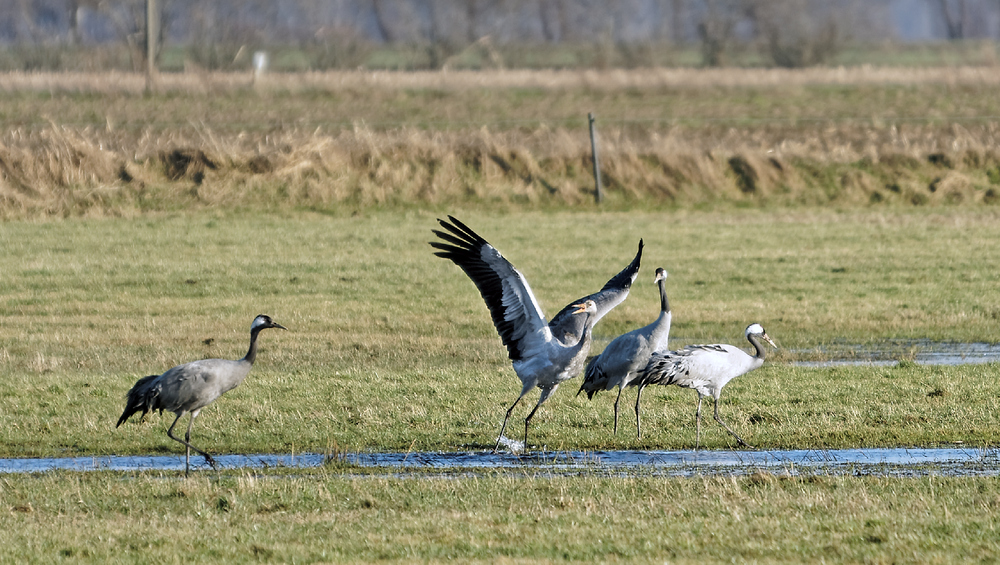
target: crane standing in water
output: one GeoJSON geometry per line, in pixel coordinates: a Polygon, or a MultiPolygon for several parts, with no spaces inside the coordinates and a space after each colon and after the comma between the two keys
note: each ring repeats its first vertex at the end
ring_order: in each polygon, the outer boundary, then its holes
{"type": "Polygon", "coordinates": [[[449,221],[437,220],[446,231],[432,230],[442,240],[429,243],[438,251],[435,255],[451,260],[473,280],[485,302],[522,386],[521,393],[507,411],[494,451],[498,449],[511,413],[524,396],[536,387],[541,389],[539,401],[525,420],[524,448],[527,449],[527,436],[530,422],[535,413],[563,381],[573,378],[582,370],[591,345],[591,330],[602,317],[626,298],[639,270],[643,244],[640,239],[637,253],[631,263],[605,284],[601,291],[574,301],[560,311],[551,322],[547,322],[525,277],[489,243],[456,218],[449,216],[449,221]]]}
{"type": "MultiPolygon", "coordinates": [[[[600,390],[609,390],[616,386],[620,387],[614,405],[614,433],[617,434],[619,415],[619,404],[622,391],[644,369],[652,354],[667,349],[672,315],[665,289],[666,271],[657,267],[653,283],[658,285],[662,310],[654,322],[646,326],[629,332],[614,339],[599,356],[591,359],[586,368],[584,381],[578,393],[586,391],[589,400],[600,390]]],[[[638,413],[637,415],[637,436],[639,432],[638,413]]]]}
{"type": "Polygon", "coordinates": [[[752,323],[745,329],[745,338],[754,346],[756,355],[752,356],[737,347],[724,344],[702,345],[691,345],[679,350],[653,354],[639,377],[629,384],[638,387],[635,409],[638,429],[639,421],[639,402],[643,388],[649,384],[668,385],[672,384],[695,390],[698,395],[696,415],[696,450],[700,444],[701,404],[704,396],[712,396],[714,400],[714,419],[728,431],[742,446],[753,448],[737,434],[718,416],[719,400],[723,387],[733,379],[762,366],[765,359],[765,350],[759,340],[764,340],[773,347],[778,348],[759,323],[752,323]]]}
{"type": "Polygon", "coordinates": [[[190,435],[193,423],[202,409],[225,393],[239,385],[247,377],[256,358],[258,333],[264,329],[271,328],[288,329],[270,320],[268,315],[259,315],[252,321],[250,346],[246,355],[240,360],[208,359],[178,365],[159,375],[151,375],[139,379],[127,394],[127,404],[116,426],[121,426],[134,413],[142,411],[142,417],[152,410],[167,410],[177,415],[167,432],[168,437],[186,446],[185,475],[189,473],[190,453],[192,449],[205,457],[206,461],[214,467],[215,463],[210,454],[190,444],[190,435]],[[176,424],[185,413],[191,413],[184,440],[175,437],[172,432],[176,424]]]}

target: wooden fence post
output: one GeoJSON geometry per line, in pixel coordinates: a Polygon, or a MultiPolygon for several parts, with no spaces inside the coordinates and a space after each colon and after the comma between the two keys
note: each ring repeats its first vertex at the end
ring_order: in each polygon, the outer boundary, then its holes
{"type": "Polygon", "coordinates": [[[160,30],[160,15],[157,0],[146,0],[146,36],[147,58],[146,81],[146,89],[147,93],[152,91],[157,70],[156,65],[156,59],[160,30]]]}
{"type": "Polygon", "coordinates": [[[592,112],[588,114],[590,138],[592,151],[593,168],[593,172],[595,180],[595,203],[600,204],[603,199],[601,178],[596,135],[595,128],[595,118],[592,112]]]}

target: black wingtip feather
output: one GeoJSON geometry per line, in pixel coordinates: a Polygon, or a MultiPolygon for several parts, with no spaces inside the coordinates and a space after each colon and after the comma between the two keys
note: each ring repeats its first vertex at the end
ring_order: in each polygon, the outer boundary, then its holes
{"type": "Polygon", "coordinates": [[[640,239],[637,252],[632,262],[613,278],[608,281],[602,289],[602,291],[612,289],[629,289],[637,275],[640,268],[642,255],[644,244],[642,239],[640,239]]]}
{"type": "Polygon", "coordinates": [[[508,351],[509,358],[513,361],[521,359],[521,352],[517,341],[511,337],[515,332],[514,324],[505,318],[505,312],[502,300],[503,286],[498,274],[485,263],[482,257],[482,249],[491,244],[454,216],[448,215],[450,222],[438,219],[439,224],[447,231],[433,230],[431,231],[443,241],[429,242],[432,247],[439,250],[435,255],[452,261],[466,273],[477,287],[489,310],[495,327],[508,351]]]}
{"type": "Polygon", "coordinates": [[[434,230],[435,234],[457,243],[453,238],[457,237],[462,242],[461,245],[475,247],[487,243],[485,239],[480,236],[474,231],[462,222],[449,214],[448,218],[452,223],[438,219],[439,224],[453,235],[443,236],[441,232],[434,230]]]}

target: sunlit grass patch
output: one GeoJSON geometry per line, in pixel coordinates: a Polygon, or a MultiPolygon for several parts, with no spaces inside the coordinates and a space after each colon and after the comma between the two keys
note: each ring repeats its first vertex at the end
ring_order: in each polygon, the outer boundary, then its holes
{"type": "MultiPolygon", "coordinates": [[[[204,410],[193,428],[198,445],[214,453],[325,451],[330,444],[349,450],[458,450],[491,447],[505,411],[521,389],[479,295],[462,271],[431,254],[434,213],[413,211],[339,217],[310,214],[260,215],[208,214],[151,216],[139,219],[6,223],[2,236],[0,366],[6,376],[0,384],[0,450],[18,456],[178,452],[178,444],[166,437],[170,413],[114,429],[126,392],[139,377],[205,356],[237,359],[247,351],[250,319],[266,312],[290,331],[261,336],[258,362],[245,383],[204,410]]],[[[774,448],[927,445],[959,441],[975,446],[995,443],[993,366],[803,368],[786,365],[796,354],[829,344],[870,344],[894,338],[997,342],[996,307],[990,299],[996,284],[996,220],[981,211],[920,212],[542,213],[493,216],[469,211],[458,215],[496,245],[526,275],[546,313],[596,290],[630,258],[640,236],[646,241],[643,268],[629,298],[595,328],[595,355],[616,335],[651,322],[659,308],[651,273],[659,265],[670,272],[667,288],[674,311],[671,345],[723,342],[744,346],[742,332],[749,322],[760,321],[779,345],[764,368],[732,382],[723,395],[722,410],[734,427],[756,445],[774,448]]],[[[693,444],[693,393],[672,388],[648,390],[643,410],[649,432],[640,443],[630,431],[632,391],[625,392],[625,431],[610,435],[612,392],[588,401],[574,396],[577,385],[570,381],[536,414],[531,442],[551,449],[684,448],[693,444]]],[[[728,437],[709,421],[704,430],[708,447],[729,447],[728,437]]],[[[523,419],[530,407],[521,406],[511,421],[523,419]]]]}
{"type": "Polygon", "coordinates": [[[998,550],[991,510],[999,498],[995,479],[930,477],[899,479],[871,477],[783,476],[759,473],[744,477],[659,478],[484,476],[476,478],[410,479],[347,476],[321,471],[274,477],[241,472],[181,481],[158,476],[111,473],[61,473],[6,477],[0,486],[6,507],[0,518],[10,541],[0,549],[0,555],[12,560],[145,561],[186,554],[190,560],[257,561],[263,559],[286,561],[463,560],[593,561],[604,560],[694,562],[727,561],[735,557],[768,562],[807,561],[857,562],[866,560],[943,561],[987,559],[998,550]]]}

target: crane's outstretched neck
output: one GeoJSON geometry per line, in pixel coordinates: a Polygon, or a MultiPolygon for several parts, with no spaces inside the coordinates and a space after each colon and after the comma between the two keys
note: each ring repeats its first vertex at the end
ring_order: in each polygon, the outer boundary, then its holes
{"type": "MultiPolygon", "coordinates": [[[[596,322],[595,315],[587,314],[588,319],[586,321],[583,328],[582,334],[575,344],[571,342],[563,344],[567,347],[572,359],[585,359],[590,349],[592,342],[592,330],[596,322]]],[[[575,375],[578,370],[574,369],[573,374],[575,375]]]]}
{"type": "Polygon", "coordinates": [[[243,359],[245,361],[252,365],[254,363],[257,351],[257,339],[259,334],[263,327],[255,327],[251,329],[251,336],[249,348],[247,353],[243,359]]]}
{"type": "Polygon", "coordinates": [[[766,351],[760,341],[760,335],[755,334],[751,334],[747,336],[748,341],[754,346],[756,353],[755,358],[760,360],[761,364],[765,359],[766,351]]]}
{"type": "Polygon", "coordinates": [[[665,278],[660,278],[657,282],[660,294],[661,302],[661,312],[666,313],[670,313],[670,307],[666,291],[665,290],[665,278]]]}
{"type": "Polygon", "coordinates": [[[672,315],[665,287],[666,272],[658,268],[656,280],[659,289],[661,304],[661,311],[657,319],[653,324],[649,336],[652,347],[654,351],[666,350],[668,346],[668,341],[672,318],[672,315]]]}
{"type": "Polygon", "coordinates": [[[245,362],[251,365],[254,363],[257,351],[256,342],[260,331],[269,328],[288,329],[283,326],[272,321],[270,317],[262,314],[256,317],[251,327],[251,336],[250,345],[247,353],[241,361],[245,362]]]}
{"type": "Polygon", "coordinates": [[[746,339],[753,345],[756,351],[755,359],[758,361],[757,366],[763,363],[765,356],[765,350],[760,341],[762,339],[773,347],[777,348],[777,346],[771,338],[767,334],[763,327],[758,323],[752,323],[746,328],[745,335],[746,339]]]}
{"type": "Polygon", "coordinates": [[[579,350],[583,350],[589,353],[589,350],[592,343],[592,332],[593,328],[596,324],[597,320],[596,316],[590,315],[589,316],[584,328],[584,332],[582,337],[579,341],[577,346],[579,350]]]}
{"type": "Polygon", "coordinates": [[[582,335],[575,345],[570,346],[571,357],[565,374],[570,378],[575,377],[583,368],[592,343],[592,330],[600,318],[596,313],[596,303],[592,300],[588,300],[584,303],[580,304],[576,313],[585,313],[587,317],[584,324],[582,335]]]}

